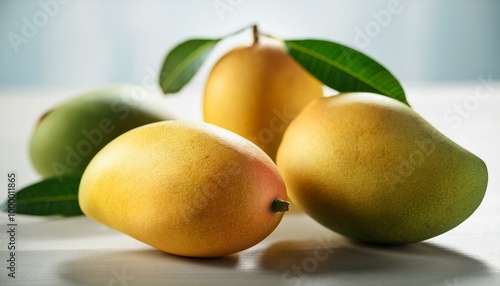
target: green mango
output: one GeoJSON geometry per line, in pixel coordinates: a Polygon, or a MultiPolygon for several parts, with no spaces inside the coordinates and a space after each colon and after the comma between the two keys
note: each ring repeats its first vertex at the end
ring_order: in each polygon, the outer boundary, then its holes
{"type": "Polygon", "coordinates": [[[154,122],[172,119],[172,115],[163,107],[162,101],[147,94],[143,87],[131,85],[113,85],[88,92],[71,99],[48,111],[41,116],[32,134],[29,145],[29,150],[32,163],[37,172],[44,177],[61,176],[67,174],[82,174],[87,165],[97,152],[109,142],[123,133],[137,127],[154,122]]]}

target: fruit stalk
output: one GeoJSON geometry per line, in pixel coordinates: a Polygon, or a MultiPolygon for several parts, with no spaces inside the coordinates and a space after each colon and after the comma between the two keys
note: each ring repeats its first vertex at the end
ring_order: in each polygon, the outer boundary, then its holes
{"type": "Polygon", "coordinates": [[[253,44],[254,46],[259,44],[259,33],[257,25],[253,25],[252,27],[253,33],[253,44]]]}
{"type": "Polygon", "coordinates": [[[289,202],[279,199],[277,199],[273,201],[271,208],[274,213],[283,212],[285,212],[289,210],[289,202]]]}

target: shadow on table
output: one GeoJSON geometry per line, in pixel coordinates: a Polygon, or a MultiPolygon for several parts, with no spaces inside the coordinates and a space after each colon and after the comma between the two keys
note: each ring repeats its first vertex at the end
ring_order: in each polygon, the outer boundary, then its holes
{"type": "Polygon", "coordinates": [[[82,250],[81,258],[68,261],[57,266],[57,272],[66,285],[238,285],[383,285],[442,285],[446,286],[471,284],[476,278],[486,282],[498,278],[488,271],[488,267],[480,261],[463,254],[428,243],[420,243],[404,246],[392,247],[372,246],[355,243],[333,233],[330,237],[307,240],[293,240],[274,243],[263,249],[255,248],[237,254],[219,258],[201,259],[176,256],[152,249],[138,250],[82,250]]]}
{"type": "Polygon", "coordinates": [[[153,249],[147,249],[145,250],[137,250],[123,251],[117,250],[113,251],[91,250],[80,259],[71,260],[57,266],[59,277],[66,281],[65,285],[179,285],[174,283],[182,281],[203,281],[207,277],[214,276],[214,271],[229,271],[235,268],[239,261],[239,256],[236,254],[218,258],[191,258],[173,255],[153,249]],[[174,284],[165,283],[169,281],[174,284]]]}
{"type": "Polygon", "coordinates": [[[261,256],[259,264],[262,269],[278,273],[281,277],[282,283],[290,285],[305,285],[328,282],[332,284],[352,285],[460,285],[461,278],[469,281],[475,278],[488,279],[488,267],[482,262],[466,255],[425,242],[402,246],[377,246],[356,243],[337,235],[333,235],[329,239],[321,238],[314,240],[284,241],[273,244],[267,248],[261,256]]]}

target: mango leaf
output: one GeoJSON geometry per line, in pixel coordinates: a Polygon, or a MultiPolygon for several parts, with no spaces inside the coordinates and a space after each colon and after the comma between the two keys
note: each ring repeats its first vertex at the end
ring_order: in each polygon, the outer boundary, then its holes
{"type": "Polygon", "coordinates": [[[185,84],[186,84],[192,79],[205,60],[218,42],[220,39],[192,39],[180,44],[170,51],[165,60],[161,71],[159,80],[161,88],[165,94],[179,92],[185,84]]]}
{"type": "Polygon", "coordinates": [[[256,25],[254,24],[243,28],[216,39],[193,39],[183,42],[172,49],[167,55],[160,73],[159,82],[162,89],[165,94],[178,92],[191,80],[209,55],[217,43],[222,40],[242,32],[253,26],[256,31],[256,25]]]}
{"type": "Polygon", "coordinates": [[[47,179],[24,188],[15,193],[15,203],[7,199],[0,207],[2,211],[7,212],[14,204],[16,210],[16,214],[23,214],[43,216],[52,215],[72,216],[83,215],[78,203],[78,190],[81,176],[64,176],[60,178],[55,177],[47,179]]]}
{"type": "Polygon", "coordinates": [[[343,45],[337,43],[320,40],[306,39],[308,40],[284,40],[289,54],[310,73],[323,83],[328,86],[340,92],[372,92],[388,96],[398,100],[408,105],[403,88],[396,78],[384,67],[374,60],[358,51],[343,45]]]}

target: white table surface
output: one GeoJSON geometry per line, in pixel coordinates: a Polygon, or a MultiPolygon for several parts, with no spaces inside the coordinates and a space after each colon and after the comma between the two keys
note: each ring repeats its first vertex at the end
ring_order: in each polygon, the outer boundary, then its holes
{"type": "MultiPolygon", "coordinates": [[[[123,234],[96,223],[85,217],[72,218],[17,216],[17,266],[15,279],[7,277],[7,215],[0,212],[0,285],[447,285],[500,285],[500,82],[488,84],[490,95],[474,100],[487,91],[479,79],[475,82],[426,85],[410,84],[406,86],[407,96],[414,109],[446,135],[484,160],[489,170],[489,185],[484,201],[473,215],[458,227],[444,234],[421,243],[400,247],[376,247],[357,244],[331,232],[300,212],[287,213],[278,228],[266,239],[252,248],[231,256],[215,259],[195,259],[179,257],[160,252],[123,234]],[[462,122],[458,127],[447,121],[445,115],[455,106],[465,106],[465,112],[460,117],[462,122]]],[[[7,197],[7,173],[14,171],[18,176],[18,186],[25,186],[39,180],[30,164],[27,149],[28,140],[36,119],[44,110],[86,88],[58,89],[0,88],[0,200],[7,197]]],[[[165,98],[165,104],[182,119],[201,120],[201,88],[193,83],[179,94],[165,98]]]]}

